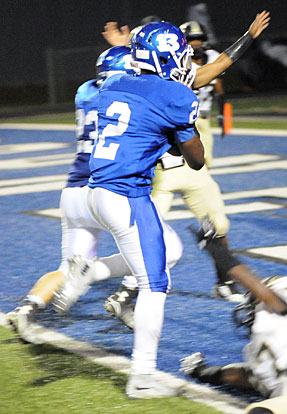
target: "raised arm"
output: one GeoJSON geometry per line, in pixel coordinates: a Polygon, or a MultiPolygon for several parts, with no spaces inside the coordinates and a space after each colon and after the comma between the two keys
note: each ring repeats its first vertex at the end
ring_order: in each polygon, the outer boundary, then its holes
{"type": "Polygon", "coordinates": [[[227,69],[242,56],[249,47],[254,39],[258,37],[262,33],[264,29],[268,27],[270,19],[269,12],[265,11],[260,12],[262,13],[257,14],[255,19],[249,28],[249,30],[239,39],[222,53],[219,56],[215,61],[209,64],[200,67],[197,70],[195,78],[193,85],[193,88],[198,88],[209,84],[212,80],[218,76],[227,69]]]}
{"type": "Polygon", "coordinates": [[[128,26],[127,25],[123,26],[120,28],[118,28],[118,23],[116,22],[107,22],[104,27],[104,32],[102,32],[102,34],[105,39],[112,47],[117,46],[125,46],[129,43],[130,31],[128,26]]]}

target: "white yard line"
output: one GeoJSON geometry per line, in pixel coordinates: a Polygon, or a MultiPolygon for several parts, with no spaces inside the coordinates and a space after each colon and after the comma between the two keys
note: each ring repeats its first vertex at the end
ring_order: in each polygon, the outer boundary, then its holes
{"type": "MultiPolygon", "coordinates": [[[[58,332],[45,328],[41,325],[33,324],[28,329],[25,339],[30,342],[36,344],[48,344],[80,356],[92,362],[109,368],[113,370],[124,374],[128,374],[130,370],[130,359],[113,353],[87,342],[78,341],[58,332]]],[[[180,388],[182,394],[192,401],[199,402],[228,414],[244,414],[244,410],[246,406],[245,402],[239,399],[213,389],[205,385],[200,385],[177,377],[171,374],[160,371],[157,371],[158,378],[162,383],[175,388],[180,388]]],[[[0,325],[7,328],[6,315],[0,312],[0,325]]]]}

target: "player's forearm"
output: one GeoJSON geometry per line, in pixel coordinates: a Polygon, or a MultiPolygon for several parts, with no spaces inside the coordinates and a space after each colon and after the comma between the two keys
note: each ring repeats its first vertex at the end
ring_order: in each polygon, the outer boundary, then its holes
{"type": "Polygon", "coordinates": [[[202,66],[197,70],[194,82],[194,88],[198,88],[203,86],[209,83],[227,69],[242,56],[245,52],[250,46],[253,41],[253,37],[251,35],[248,31],[239,39],[229,47],[222,53],[219,56],[214,62],[207,65],[202,66]]]}
{"type": "Polygon", "coordinates": [[[232,65],[233,61],[223,51],[219,56],[214,62],[205,65],[197,69],[193,86],[193,90],[204,86],[208,84],[232,65]]]}
{"type": "Polygon", "coordinates": [[[255,276],[243,265],[238,265],[230,269],[229,274],[232,278],[236,280],[241,284],[248,290],[257,298],[261,301],[265,303],[269,308],[278,313],[286,314],[287,309],[286,305],[272,290],[267,287],[255,276]]]}
{"type": "Polygon", "coordinates": [[[264,11],[257,15],[254,21],[247,32],[234,43],[229,47],[212,63],[208,65],[203,66],[197,70],[193,86],[197,88],[204,86],[209,83],[227,69],[242,56],[252,43],[253,39],[257,38],[262,32],[269,24],[270,17],[269,16],[269,12],[264,11]]]}
{"type": "Polygon", "coordinates": [[[177,143],[180,152],[183,156],[190,168],[197,170],[199,170],[203,167],[204,163],[204,148],[202,143],[199,137],[196,133],[196,136],[192,139],[183,143],[177,143]]]}

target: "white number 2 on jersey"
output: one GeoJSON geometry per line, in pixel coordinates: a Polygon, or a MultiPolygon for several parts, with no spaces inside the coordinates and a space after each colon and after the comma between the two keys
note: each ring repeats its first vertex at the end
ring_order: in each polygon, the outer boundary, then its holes
{"type": "Polygon", "coordinates": [[[193,101],[192,106],[191,104],[192,109],[191,113],[190,111],[189,123],[192,124],[196,121],[198,115],[198,111],[199,103],[198,101],[193,101]]]}
{"type": "Polygon", "coordinates": [[[114,160],[119,146],[121,144],[111,143],[107,146],[104,146],[106,137],[118,136],[123,134],[127,129],[130,118],[131,112],[129,107],[127,103],[115,101],[107,108],[106,115],[111,117],[115,114],[120,114],[117,124],[108,124],[103,130],[102,134],[99,135],[97,144],[96,145],[94,153],[94,158],[100,158],[105,159],[114,160]]]}

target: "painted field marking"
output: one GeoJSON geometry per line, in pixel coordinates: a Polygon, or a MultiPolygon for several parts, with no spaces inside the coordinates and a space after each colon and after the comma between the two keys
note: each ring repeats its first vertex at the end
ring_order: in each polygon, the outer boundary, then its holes
{"type": "Polygon", "coordinates": [[[40,156],[31,157],[23,158],[16,158],[4,160],[0,160],[0,170],[14,170],[34,168],[40,168],[53,166],[60,165],[72,164],[76,153],[64,153],[62,154],[56,154],[40,156]]]}
{"type": "Polygon", "coordinates": [[[53,191],[61,191],[64,187],[66,182],[62,179],[59,180],[54,180],[53,182],[49,182],[36,184],[22,185],[10,187],[6,187],[0,188],[0,196],[7,196],[25,194],[37,193],[53,191]]]}
{"type": "Polygon", "coordinates": [[[272,161],[280,159],[280,155],[266,154],[255,154],[249,153],[251,154],[245,154],[233,156],[219,157],[214,158],[212,162],[212,167],[220,167],[233,165],[238,164],[245,164],[261,162],[272,161]]]}
{"type": "MultiPolygon", "coordinates": [[[[251,190],[247,190],[243,191],[226,193],[222,193],[222,196],[223,200],[232,200],[250,198],[260,198],[264,197],[279,198],[283,198],[281,199],[287,198],[287,187],[271,187],[271,188],[251,190]]],[[[172,206],[180,206],[185,204],[183,199],[181,198],[183,197],[178,197],[173,199],[172,206]]]]}
{"type": "MultiPolygon", "coordinates": [[[[276,204],[265,202],[252,202],[250,203],[245,203],[229,205],[225,205],[224,212],[228,215],[232,214],[245,213],[264,211],[268,210],[281,209],[285,207],[280,204],[276,204]]],[[[191,211],[186,209],[187,210],[170,210],[164,218],[167,220],[177,220],[194,218],[195,217],[191,211]]]]}
{"type": "MultiPolygon", "coordinates": [[[[92,362],[109,368],[115,371],[128,375],[130,371],[130,360],[126,357],[111,352],[103,348],[95,346],[88,342],[84,342],[73,339],[67,336],[37,324],[31,324],[24,332],[22,336],[26,341],[36,344],[47,344],[80,356],[92,362]]],[[[244,414],[244,410],[246,403],[238,398],[225,394],[205,385],[196,384],[191,381],[187,381],[165,372],[157,370],[156,373],[159,381],[165,385],[179,390],[180,394],[185,396],[193,401],[202,403],[208,406],[218,409],[227,414],[244,414]]],[[[6,315],[0,312],[0,325],[7,328],[7,324],[6,315]]]]}
{"type": "MultiPolygon", "coordinates": [[[[276,204],[265,202],[255,202],[251,203],[246,203],[230,205],[225,206],[225,214],[234,214],[252,212],[263,211],[267,210],[280,209],[284,207],[280,204],[276,204]]],[[[193,218],[195,217],[191,211],[186,209],[187,210],[173,210],[168,212],[165,218],[167,220],[181,220],[193,218]]],[[[47,217],[60,219],[60,212],[59,208],[51,208],[49,209],[35,210],[30,213],[47,217]]]]}
{"type": "Polygon", "coordinates": [[[278,161],[263,162],[245,165],[236,166],[219,168],[211,168],[210,171],[211,175],[219,175],[230,174],[247,173],[260,171],[275,170],[287,170],[287,160],[276,160],[278,161]]]}
{"type": "Polygon", "coordinates": [[[245,251],[255,255],[258,256],[271,257],[269,258],[281,259],[285,260],[287,264],[287,244],[285,245],[274,246],[268,247],[262,247],[247,249],[245,251]]]}
{"type": "Polygon", "coordinates": [[[32,142],[34,143],[14,144],[0,145],[0,155],[5,155],[18,153],[31,152],[38,152],[42,151],[60,149],[70,147],[70,144],[66,143],[54,142],[32,142]]]}

